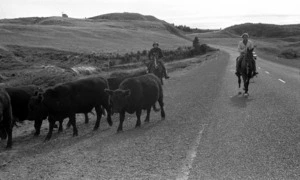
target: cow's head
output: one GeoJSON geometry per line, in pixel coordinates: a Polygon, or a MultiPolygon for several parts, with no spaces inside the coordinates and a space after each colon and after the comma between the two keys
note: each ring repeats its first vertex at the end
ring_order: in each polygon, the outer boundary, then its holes
{"type": "Polygon", "coordinates": [[[112,108],[113,112],[121,112],[125,107],[128,103],[128,99],[131,93],[131,91],[129,90],[120,90],[122,89],[113,90],[105,89],[105,92],[110,96],[110,100],[112,104],[112,108]]]}
{"type": "Polygon", "coordinates": [[[43,103],[43,93],[39,92],[38,91],[35,95],[30,98],[28,105],[28,119],[33,120],[41,120],[41,121],[47,117],[48,115],[47,109],[43,103]]]}

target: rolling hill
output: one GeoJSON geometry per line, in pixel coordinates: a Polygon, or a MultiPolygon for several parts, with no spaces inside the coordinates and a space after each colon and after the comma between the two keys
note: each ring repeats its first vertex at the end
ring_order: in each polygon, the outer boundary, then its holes
{"type": "Polygon", "coordinates": [[[296,36],[300,36],[300,24],[290,25],[285,25],[265,24],[260,23],[256,24],[250,23],[246,23],[244,24],[236,25],[228,27],[223,30],[225,32],[234,33],[232,34],[240,35],[245,32],[248,32],[251,37],[255,37],[272,38],[284,38],[296,36]]]}
{"type": "Polygon", "coordinates": [[[184,35],[176,28],[164,21],[158,19],[152,16],[144,16],[140,14],[132,13],[113,13],[111,14],[102,15],[84,19],[80,19],[56,17],[35,17],[29,18],[7,19],[0,20],[0,45],[16,45],[34,47],[44,47],[77,52],[114,52],[123,53],[127,52],[147,49],[151,48],[153,41],[158,41],[162,48],[173,49],[182,46],[191,45],[190,41],[186,39],[184,35]]]}
{"type": "Polygon", "coordinates": [[[182,32],[172,25],[153,16],[146,16],[135,13],[111,13],[84,19],[80,19],[61,17],[35,17],[11,19],[4,19],[0,20],[0,64],[1,76],[0,83],[3,81],[10,82],[10,85],[26,84],[47,85],[51,86],[56,83],[67,81],[81,75],[87,75],[95,73],[100,73],[107,74],[103,71],[119,71],[119,69],[144,66],[142,59],[147,58],[147,51],[151,48],[154,41],[159,42],[161,48],[169,52],[176,50],[180,47],[192,46],[192,43],[182,32]],[[115,67],[110,69],[110,65],[115,67]]]}

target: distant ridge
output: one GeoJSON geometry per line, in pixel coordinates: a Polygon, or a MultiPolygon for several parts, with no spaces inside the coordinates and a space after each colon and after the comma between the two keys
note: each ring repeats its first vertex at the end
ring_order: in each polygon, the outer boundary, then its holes
{"type": "Polygon", "coordinates": [[[97,20],[106,20],[125,21],[148,21],[161,23],[166,29],[166,30],[170,32],[170,33],[185,39],[189,40],[184,34],[184,33],[173,25],[157,18],[153,16],[148,15],[144,15],[137,13],[133,13],[126,12],[122,13],[112,13],[95,16],[88,19],[97,20]]]}
{"type": "Polygon", "coordinates": [[[126,12],[122,13],[113,13],[105,14],[97,16],[91,17],[88,19],[99,20],[103,19],[110,20],[131,20],[148,21],[160,21],[160,20],[153,16],[148,15],[144,15],[137,13],[131,13],[126,12]]]}
{"type": "Polygon", "coordinates": [[[245,32],[250,33],[248,34],[252,37],[257,37],[276,38],[284,38],[292,36],[300,36],[300,24],[290,25],[285,25],[265,24],[260,23],[256,24],[250,23],[246,23],[244,24],[243,24],[231,26],[221,31],[223,31],[235,34],[239,36],[245,32]]]}

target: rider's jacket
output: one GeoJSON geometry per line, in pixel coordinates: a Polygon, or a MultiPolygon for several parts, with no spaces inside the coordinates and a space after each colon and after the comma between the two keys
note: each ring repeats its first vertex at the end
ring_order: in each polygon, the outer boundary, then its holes
{"type": "Polygon", "coordinates": [[[153,59],[153,55],[154,57],[156,54],[159,59],[163,57],[162,50],[160,48],[156,47],[153,48],[149,51],[148,56],[149,59],[153,59]]]}
{"type": "Polygon", "coordinates": [[[248,40],[246,44],[246,45],[242,42],[244,41],[240,41],[238,45],[238,51],[239,51],[241,55],[246,52],[247,47],[249,49],[253,49],[254,47],[252,41],[248,40]]]}

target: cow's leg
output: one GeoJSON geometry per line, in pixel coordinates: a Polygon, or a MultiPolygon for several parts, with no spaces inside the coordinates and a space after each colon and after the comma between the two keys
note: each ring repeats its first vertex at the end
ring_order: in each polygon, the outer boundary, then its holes
{"type": "Polygon", "coordinates": [[[7,136],[6,127],[2,126],[4,127],[0,127],[0,134],[1,140],[6,140],[7,136]]]}
{"type": "Polygon", "coordinates": [[[125,117],[125,111],[123,111],[119,113],[120,118],[119,116],[120,121],[117,131],[118,132],[123,131],[123,127],[122,129],[123,125],[123,124],[125,117]]]}
{"type": "Polygon", "coordinates": [[[71,120],[69,118],[68,124],[67,122],[66,128],[69,129],[71,125],[71,120]]]}
{"type": "Polygon", "coordinates": [[[63,131],[63,127],[62,122],[63,124],[63,119],[61,119],[60,118],[58,131],[59,133],[63,131]]]}
{"type": "Polygon", "coordinates": [[[163,101],[163,96],[161,95],[158,100],[161,110],[161,115],[163,121],[165,118],[164,104],[163,101]]]}
{"type": "Polygon", "coordinates": [[[11,148],[12,146],[12,127],[9,127],[9,129],[8,127],[6,131],[8,136],[7,144],[6,148],[11,148]]]}
{"type": "Polygon", "coordinates": [[[34,124],[35,132],[34,136],[38,136],[40,133],[40,131],[43,120],[35,120],[34,124]]]}
{"type": "Polygon", "coordinates": [[[71,114],[69,117],[70,120],[73,127],[73,136],[78,136],[78,131],[76,125],[76,114],[74,113],[75,114],[71,114]]]}
{"type": "Polygon", "coordinates": [[[13,116],[12,118],[12,113],[11,108],[7,108],[7,110],[5,110],[3,116],[5,122],[6,120],[6,123],[4,123],[4,128],[7,134],[7,144],[6,148],[11,148],[12,146],[12,130],[15,123],[13,116]]]}
{"type": "Polygon", "coordinates": [[[140,109],[141,110],[137,110],[136,112],[137,120],[135,128],[136,127],[140,127],[141,125],[141,120],[140,119],[142,110],[140,109]]]}
{"type": "Polygon", "coordinates": [[[149,122],[151,109],[151,105],[148,109],[147,107],[147,114],[145,120],[145,122],[149,122]]]}
{"type": "Polygon", "coordinates": [[[53,130],[55,123],[55,119],[54,118],[49,116],[48,118],[49,124],[49,130],[47,135],[45,139],[45,141],[47,141],[51,139],[53,130]]]}
{"type": "Polygon", "coordinates": [[[111,117],[111,113],[112,115],[111,110],[111,109],[109,105],[107,105],[104,107],[107,113],[107,121],[110,126],[114,125],[113,124],[111,117]]]}
{"type": "Polygon", "coordinates": [[[238,77],[238,85],[240,89],[241,83],[241,78],[239,74],[238,77]]]}
{"type": "Polygon", "coordinates": [[[88,113],[84,113],[85,119],[85,124],[88,124],[89,122],[89,120],[88,113]]]}
{"type": "Polygon", "coordinates": [[[97,118],[94,128],[94,130],[97,130],[99,127],[102,115],[102,109],[100,105],[98,106],[96,106],[95,109],[97,118]]]}

